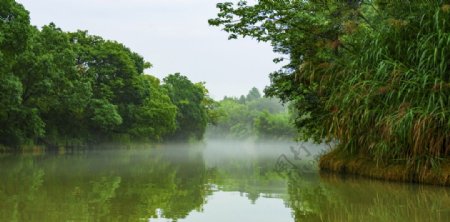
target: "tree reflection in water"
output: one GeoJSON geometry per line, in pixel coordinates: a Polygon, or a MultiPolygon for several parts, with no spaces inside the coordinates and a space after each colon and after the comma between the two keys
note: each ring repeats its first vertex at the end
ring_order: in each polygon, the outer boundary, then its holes
{"type": "Polygon", "coordinates": [[[210,191],[207,181],[207,172],[201,155],[192,155],[188,149],[177,149],[175,156],[169,152],[159,152],[162,150],[140,151],[114,151],[97,154],[76,155],[72,156],[3,156],[0,160],[0,173],[2,180],[0,184],[0,221],[135,221],[141,218],[153,218],[158,216],[156,211],[160,211],[160,216],[175,220],[186,217],[191,210],[201,210],[206,198],[210,191]]]}
{"type": "MultiPolygon", "coordinates": [[[[232,201],[237,191],[248,199],[248,207],[257,208],[260,215],[268,214],[267,209],[259,208],[260,199],[266,200],[273,199],[283,200],[286,206],[279,206],[286,211],[275,210],[269,214],[285,214],[290,208],[292,221],[450,221],[450,188],[385,182],[317,173],[311,166],[311,160],[302,156],[300,151],[292,152],[291,146],[281,145],[274,147],[285,151],[275,152],[273,146],[265,148],[257,144],[248,152],[237,143],[232,145],[222,145],[215,148],[227,152],[220,152],[210,147],[185,147],[191,145],[172,145],[164,147],[125,150],[103,151],[69,155],[0,155],[0,221],[131,221],[148,220],[152,218],[166,218],[172,221],[181,221],[188,220],[191,213],[197,211],[201,213],[210,200],[216,192],[232,201]]],[[[211,222],[218,218],[210,218],[211,222]]]]}
{"type": "Polygon", "coordinates": [[[289,181],[288,186],[289,199],[286,204],[292,209],[295,221],[384,221],[388,222],[393,221],[450,221],[450,190],[444,187],[428,186],[424,186],[413,184],[394,183],[349,176],[345,177],[333,174],[321,173],[320,176],[317,174],[305,174],[291,173],[286,175],[289,181]]]}

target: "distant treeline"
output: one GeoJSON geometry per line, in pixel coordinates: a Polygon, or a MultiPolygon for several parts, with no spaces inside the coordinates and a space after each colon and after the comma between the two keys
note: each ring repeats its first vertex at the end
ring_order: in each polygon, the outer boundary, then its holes
{"type": "Polygon", "coordinates": [[[251,138],[260,140],[267,139],[294,139],[297,131],[294,126],[292,116],[288,108],[282,105],[282,103],[277,99],[262,97],[258,89],[253,87],[246,96],[243,95],[238,98],[230,97],[224,97],[224,99],[218,102],[215,111],[217,117],[214,125],[208,128],[208,137],[227,137],[235,139],[246,139],[251,138]]]}
{"type": "Polygon", "coordinates": [[[39,29],[30,25],[29,12],[13,0],[2,0],[0,4],[0,146],[18,149],[26,145],[44,145],[49,147],[76,146],[106,142],[118,142],[134,140],[157,141],[168,139],[188,140],[202,138],[208,121],[208,109],[212,103],[207,91],[202,83],[193,83],[184,76],[177,74],[168,75],[162,82],[153,76],[144,74],[144,69],[152,67],[142,57],[118,42],[105,40],[98,36],[89,35],[86,31],[64,32],[52,23],[39,29]]]}

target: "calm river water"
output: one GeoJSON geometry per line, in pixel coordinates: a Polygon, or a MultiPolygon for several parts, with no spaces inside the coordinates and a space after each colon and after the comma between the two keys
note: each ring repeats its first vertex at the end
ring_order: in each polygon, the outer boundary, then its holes
{"type": "Polygon", "coordinates": [[[254,143],[211,140],[198,145],[180,144],[131,147],[71,154],[35,155],[0,155],[0,221],[59,221],[91,221],[210,222],[257,222],[328,221],[450,221],[450,188],[385,182],[351,177],[319,174],[315,166],[314,158],[324,147],[288,142],[274,142],[254,143]]]}

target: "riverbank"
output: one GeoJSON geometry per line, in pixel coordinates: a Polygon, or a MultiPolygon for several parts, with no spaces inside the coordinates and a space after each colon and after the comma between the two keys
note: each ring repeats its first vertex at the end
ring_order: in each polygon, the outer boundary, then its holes
{"type": "Polygon", "coordinates": [[[403,164],[388,164],[378,163],[371,159],[359,156],[355,157],[344,157],[335,151],[329,153],[324,155],[320,158],[319,165],[321,171],[328,172],[332,172],[344,174],[352,174],[377,179],[393,181],[418,183],[447,186],[450,186],[450,161],[447,160],[441,164],[439,168],[435,169],[431,168],[417,170],[416,167],[403,164]]]}

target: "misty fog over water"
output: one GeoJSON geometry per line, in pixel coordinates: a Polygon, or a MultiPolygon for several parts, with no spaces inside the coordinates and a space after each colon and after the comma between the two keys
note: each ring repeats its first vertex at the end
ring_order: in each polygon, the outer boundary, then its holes
{"type": "Polygon", "coordinates": [[[214,139],[199,143],[188,143],[130,146],[119,149],[99,150],[81,153],[56,155],[0,155],[0,199],[0,221],[188,221],[389,221],[393,218],[397,221],[428,221],[449,221],[450,190],[446,188],[390,183],[359,178],[334,176],[319,173],[314,158],[327,146],[287,141],[243,141],[214,139]]]}

